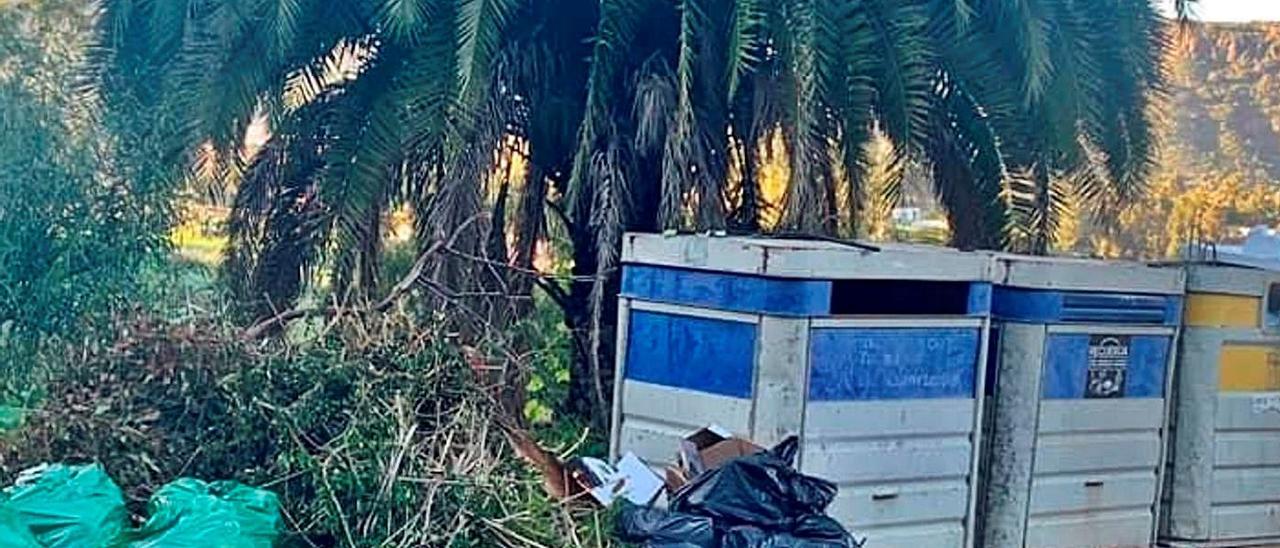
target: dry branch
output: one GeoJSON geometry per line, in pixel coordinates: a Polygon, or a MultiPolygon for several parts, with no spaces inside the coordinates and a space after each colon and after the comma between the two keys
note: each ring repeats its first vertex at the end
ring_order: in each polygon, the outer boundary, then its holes
{"type": "Polygon", "coordinates": [[[484,215],[477,215],[468,219],[458,226],[448,240],[438,240],[419,254],[409,272],[393,286],[386,296],[370,307],[353,310],[338,306],[299,308],[283,312],[250,326],[242,333],[241,338],[246,341],[256,340],[275,328],[282,327],[295,320],[317,316],[333,316],[349,312],[357,314],[365,314],[375,312],[383,312],[389,309],[420,280],[430,261],[434,256],[451,247],[466,228],[484,215]]]}

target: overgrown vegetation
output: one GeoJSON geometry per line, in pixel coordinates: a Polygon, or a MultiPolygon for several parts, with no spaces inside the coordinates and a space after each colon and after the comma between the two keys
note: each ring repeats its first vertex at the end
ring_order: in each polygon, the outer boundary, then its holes
{"type": "Polygon", "coordinates": [[[24,467],[47,461],[100,461],[121,485],[138,513],[152,491],[177,476],[234,479],[272,489],[281,497],[296,545],[327,546],[529,546],[606,546],[600,517],[548,499],[538,478],[509,454],[491,393],[479,382],[484,373],[470,366],[447,332],[400,317],[364,324],[346,320],[334,325],[324,338],[302,346],[243,342],[234,328],[204,319],[177,323],[159,322],[143,314],[119,326],[119,339],[111,346],[80,349],[48,386],[44,403],[26,416],[23,427],[0,440],[0,469],[6,481],[24,467]]]}

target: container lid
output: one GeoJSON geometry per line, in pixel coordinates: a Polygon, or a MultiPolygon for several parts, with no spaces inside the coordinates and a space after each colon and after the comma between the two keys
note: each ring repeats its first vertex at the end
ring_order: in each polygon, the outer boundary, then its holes
{"type": "Polygon", "coordinates": [[[1203,262],[1268,270],[1280,272],[1280,233],[1266,226],[1256,226],[1251,229],[1242,245],[1221,245],[1188,247],[1185,253],[1188,258],[1203,262]]]}
{"type": "Polygon", "coordinates": [[[996,263],[993,267],[994,283],[1004,286],[1050,290],[1156,294],[1163,295],[1179,295],[1183,293],[1185,275],[1181,269],[1161,268],[1141,262],[1116,260],[1106,260],[1068,257],[1034,256],[995,252],[991,254],[996,263]]]}
{"type": "Polygon", "coordinates": [[[684,234],[676,235],[630,233],[624,236],[622,259],[624,263],[653,265],[784,278],[833,280],[846,279],[888,279],[966,281],[990,281],[990,255],[927,245],[895,244],[868,244],[830,239],[811,239],[745,236],[725,236],[684,234]]]}

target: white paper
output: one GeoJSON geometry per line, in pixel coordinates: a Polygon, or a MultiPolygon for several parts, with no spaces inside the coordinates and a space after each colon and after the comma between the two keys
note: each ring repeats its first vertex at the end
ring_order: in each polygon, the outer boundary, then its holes
{"type": "Polygon", "coordinates": [[[650,503],[664,486],[662,479],[656,474],[633,453],[627,452],[616,465],[619,478],[624,481],[622,496],[638,505],[646,505],[650,503]]]}
{"type": "Polygon", "coordinates": [[[582,464],[598,477],[602,478],[602,484],[589,490],[589,494],[603,506],[611,506],[619,496],[639,505],[647,505],[652,501],[664,485],[660,477],[632,453],[628,451],[617,464],[612,466],[598,459],[590,458],[582,458],[582,464]]]}

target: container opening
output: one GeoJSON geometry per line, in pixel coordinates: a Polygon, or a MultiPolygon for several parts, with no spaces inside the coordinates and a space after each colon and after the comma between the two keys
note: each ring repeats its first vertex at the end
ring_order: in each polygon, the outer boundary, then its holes
{"type": "Polygon", "coordinates": [[[942,315],[946,316],[963,315],[969,313],[969,296],[972,285],[968,282],[901,280],[835,280],[832,287],[831,314],[836,315],[942,315]]]}

